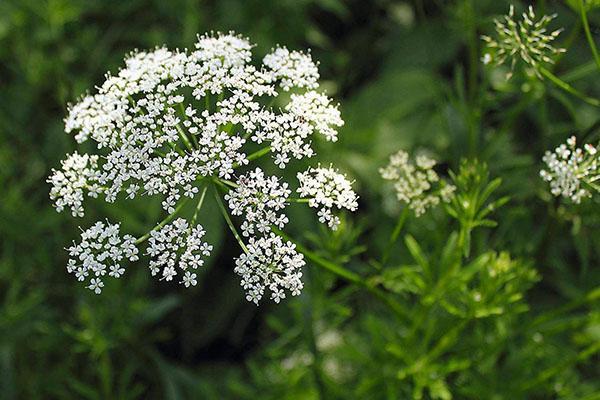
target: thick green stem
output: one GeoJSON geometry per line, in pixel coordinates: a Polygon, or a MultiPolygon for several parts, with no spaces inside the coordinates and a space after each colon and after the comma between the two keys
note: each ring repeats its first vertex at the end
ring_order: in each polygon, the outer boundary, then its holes
{"type": "Polygon", "coordinates": [[[588,42],[597,66],[600,70],[600,56],[599,54],[591,32],[587,16],[587,14],[583,0],[578,0],[581,18],[587,40],[588,42]]]}
{"type": "Polygon", "coordinates": [[[600,107],[600,100],[588,96],[582,93],[567,83],[565,82],[548,70],[540,66],[540,73],[561,89],[573,95],[587,103],[591,105],[596,107],[600,107]]]}
{"type": "Polygon", "coordinates": [[[171,214],[170,214],[158,224],[147,233],[141,237],[136,240],[136,245],[142,243],[148,239],[153,231],[155,231],[161,228],[167,224],[172,221],[185,205],[188,202],[189,198],[184,198],[171,214]]]}

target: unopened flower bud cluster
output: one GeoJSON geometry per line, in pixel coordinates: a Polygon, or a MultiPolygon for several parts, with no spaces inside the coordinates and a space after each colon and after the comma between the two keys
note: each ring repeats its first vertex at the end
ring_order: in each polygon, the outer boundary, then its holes
{"type": "Polygon", "coordinates": [[[563,29],[548,31],[547,26],[557,15],[545,15],[537,19],[532,6],[522,13],[521,19],[516,20],[514,8],[511,4],[508,15],[499,20],[495,20],[496,37],[483,35],[482,38],[487,48],[482,60],[486,64],[492,63],[496,65],[501,65],[509,61],[511,70],[506,78],[510,78],[518,61],[521,60],[532,69],[535,74],[541,78],[539,68],[545,65],[554,63],[554,57],[566,51],[565,49],[553,47],[552,43],[559,35],[563,29]]]}

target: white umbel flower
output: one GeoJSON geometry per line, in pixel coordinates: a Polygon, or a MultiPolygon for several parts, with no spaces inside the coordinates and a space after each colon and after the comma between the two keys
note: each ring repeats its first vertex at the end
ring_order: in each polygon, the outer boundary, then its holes
{"type": "Polygon", "coordinates": [[[440,178],[434,169],[436,161],[424,155],[417,156],[414,162],[411,161],[408,153],[401,150],[390,156],[389,164],[385,167],[380,169],[380,173],[383,178],[393,182],[396,194],[398,200],[405,203],[413,211],[417,217],[425,213],[428,209],[438,205],[441,201],[446,202],[450,201],[456,188],[440,178]]]}
{"type": "Polygon", "coordinates": [[[272,300],[278,303],[286,297],[286,290],[294,296],[299,295],[303,287],[301,269],[305,264],[303,255],[297,252],[293,243],[284,241],[278,236],[272,233],[267,236],[256,238],[250,238],[246,251],[239,256],[236,260],[235,272],[242,277],[241,285],[246,292],[246,299],[258,304],[267,289],[270,291],[272,300]]]}
{"type": "MultiPolygon", "coordinates": [[[[315,156],[311,141],[315,138],[337,141],[337,129],[344,124],[336,104],[319,90],[317,64],[309,54],[278,47],[263,58],[262,63],[253,61],[253,44],[247,39],[230,32],[201,35],[191,50],[172,50],[162,47],[147,51],[135,51],[127,56],[121,69],[113,74],[107,74],[103,83],[71,106],[65,121],[65,131],[72,134],[78,143],[88,142],[86,147],[94,149],[90,154],[75,153],[67,158],[48,180],[52,185],[50,195],[58,212],[68,207],[75,216],[83,215],[83,197],[101,195],[106,202],[135,199],[139,196],[157,196],[168,215],[149,233],[140,237],[137,242],[149,241],[150,271],[164,280],[175,280],[188,287],[197,285],[197,271],[213,248],[203,241],[204,229],[174,217],[180,212],[185,212],[184,201],[197,198],[203,188],[193,219],[194,224],[208,187],[235,186],[226,197],[233,214],[242,217],[241,235],[231,221],[225,206],[219,207],[242,248],[246,248],[240,236],[256,247],[251,270],[260,273],[258,280],[271,289],[275,301],[284,297],[281,288],[287,288],[296,294],[301,289],[300,274],[290,271],[303,260],[290,246],[272,237],[273,227],[283,228],[288,221],[284,208],[291,192],[288,183],[276,177],[268,177],[253,165],[248,173],[240,172],[256,159],[271,153],[275,165],[283,169],[292,161],[315,156]],[[257,260],[265,260],[265,265],[256,265],[257,260]],[[273,270],[272,262],[280,266],[273,270]]],[[[88,269],[81,269],[78,275],[95,279],[88,286],[95,291],[100,291],[104,283],[88,269]]],[[[334,227],[338,223],[330,208],[320,203],[320,218],[334,227]]],[[[125,270],[114,262],[104,269],[116,277],[125,270]]]]}
{"type": "Polygon", "coordinates": [[[340,222],[339,217],[332,212],[334,206],[337,210],[346,209],[354,212],[358,207],[358,197],[352,188],[351,183],[345,176],[331,167],[325,168],[320,166],[316,168],[310,167],[307,171],[296,174],[300,185],[297,191],[301,197],[309,199],[309,207],[318,208],[319,221],[328,225],[331,229],[336,230],[340,222]]]}
{"type": "Polygon", "coordinates": [[[271,224],[281,229],[289,222],[287,217],[282,211],[286,206],[291,191],[287,183],[283,183],[275,176],[267,177],[259,167],[255,170],[239,177],[237,181],[237,187],[226,194],[225,198],[233,215],[238,216],[243,216],[244,220],[241,226],[242,234],[246,237],[257,235],[264,235],[271,231],[271,224]]]}
{"type": "Polygon", "coordinates": [[[61,161],[61,170],[53,170],[52,174],[46,181],[52,185],[50,193],[50,198],[54,201],[54,205],[57,211],[61,211],[66,207],[70,208],[71,212],[74,217],[82,217],[84,214],[83,202],[85,192],[91,197],[95,197],[104,190],[97,182],[100,175],[98,168],[98,156],[85,154],[81,155],[76,152],[61,161]]]}
{"type": "Polygon", "coordinates": [[[576,138],[573,136],[568,139],[566,144],[562,144],[555,149],[554,152],[547,151],[544,156],[543,160],[547,168],[540,171],[540,177],[550,184],[551,193],[555,196],[562,196],[570,199],[575,203],[580,203],[583,198],[591,197],[591,190],[598,191],[600,187],[596,183],[600,178],[600,170],[599,163],[598,148],[586,143],[583,149],[576,147],[576,138]]]}
{"type": "Polygon", "coordinates": [[[81,233],[81,243],[74,243],[68,250],[70,257],[67,266],[67,271],[76,275],[79,281],[90,279],[88,288],[99,295],[104,285],[101,278],[106,275],[118,278],[125,272],[120,263],[124,260],[134,261],[138,260],[138,250],[135,244],[135,238],[130,235],[120,236],[120,224],[112,224],[99,221],[89,228],[81,233]]]}
{"type": "Polygon", "coordinates": [[[160,275],[161,280],[171,281],[176,277],[179,271],[185,272],[181,283],[187,287],[196,285],[196,274],[192,272],[204,265],[204,258],[209,257],[213,248],[213,246],[201,240],[206,233],[201,225],[190,226],[185,219],[179,218],[171,223],[151,232],[148,242],[147,254],[151,256],[150,271],[153,276],[160,275]]]}

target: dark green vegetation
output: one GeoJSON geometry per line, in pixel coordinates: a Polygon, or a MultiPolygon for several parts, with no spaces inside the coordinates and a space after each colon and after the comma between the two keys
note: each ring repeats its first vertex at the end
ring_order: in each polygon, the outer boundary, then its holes
{"type": "MultiPolygon", "coordinates": [[[[505,71],[482,66],[480,35],[493,31],[492,18],[507,12],[510,2],[494,0],[417,0],[411,1],[271,0],[173,1],[1,0],[0,5],[0,398],[173,399],[453,399],[600,399],[600,206],[596,197],[578,206],[553,198],[538,174],[542,155],[576,133],[581,143],[597,141],[600,131],[600,111],[544,81],[518,73],[506,82],[505,71]],[[239,250],[220,220],[202,222],[212,234],[215,251],[193,290],[151,279],[146,268],[129,265],[125,279],[110,282],[98,297],[65,272],[67,253],[61,250],[77,237],[77,227],[105,217],[123,221],[132,232],[144,232],[160,214],[160,202],[90,203],[83,222],[55,212],[48,198],[47,174],[74,145],[61,126],[67,103],[102,81],[105,71],[115,71],[128,51],[163,44],[179,48],[193,45],[197,33],[232,29],[250,37],[262,55],[277,43],[300,49],[311,47],[329,93],[340,101],[345,124],[335,148],[320,142],[322,163],[333,161],[354,177],[361,203],[359,213],[347,217],[337,233],[326,231],[299,209],[291,208],[288,234],[307,249],[304,294],[279,305],[266,302],[258,308],[245,300],[231,261],[239,250]],[[451,169],[463,201],[452,203],[448,214],[440,207],[418,219],[410,214],[385,264],[381,261],[402,210],[377,172],[391,153],[401,148],[410,152],[426,148],[442,163],[438,173],[448,176],[451,169]],[[461,163],[461,158],[478,158],[480,163],[461,163]]],[[[600,97],[600,79],[578,15],[578,1],[536,1],[536,13],[559,13],[551,28],[565,27],[557,43],[568,50],[552,68],[555,74],[590,96],[600,97]]],[[[600,7],[588,10],[592,36],[600,43],[600,7]]],[[[528,4],[514,1],[518,12],[528,4]]]]}

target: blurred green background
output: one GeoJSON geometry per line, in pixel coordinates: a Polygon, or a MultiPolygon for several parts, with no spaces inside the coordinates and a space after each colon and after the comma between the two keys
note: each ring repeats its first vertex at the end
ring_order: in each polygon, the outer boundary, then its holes
{"type": "MultiPolygon", "coordinates": [[[[575,133],[590,140],[599,137],[600,115],[594,110],[528,76],[517,76],[506,82],[503,69],[485,69],[480,63],[480,34],[492,31],[494,17],[506,13],[510,2],[494,0],[205,0],[0,0],[0,399],[112,398],[210,399],[417,398],[413,387],[428,386],[423,398],[517,399],[522,398],[600,399],[600,312],[598,304],[600,225],[597,200],[577,208],[553,200],[538,177],[541,155],[575,133]],[[505,250],[533,265],[541,279],[527,294],[528,312],[474,323],[451,347],[464,358],[441,358],[438,369],[427,370],[426,384],[403,379],[393,345],[403,328],[371,296],[308,264],[304,294],[279,305],[264,303],[259,308],[245,301],[231,260],[240,251],[219,220],[203,220],[217,251],[201,275],[198,286],[190,290],[152,280],[143,262],[130,266],[125,279],[110,283],[98,297],[66,273],[67,247],[78,235],[78,228],[104,217],[121,221],[136,234],[150,227],[160,214],[160,202],[139,201],[111,206],[93,201],[83,221],[53,210],[45,179],[76,143],[62,130],[67,104],[103,81],[104,73],[117,70],[127,52],[163,45],[173,48],[193,47],[197,33],[233,30],[256,42],[255,54],[263,55],[278,43],[294,49],[310,49],[320,68],[324,89],[339,102],[346,123],[335,146],[320,144],[319,161],[334,162],[352,176],[361,198],[360,211],[335,234],[324,231],[300,210],[290,216],[292,234],[320,254],[369,276],[368,260],[382,248],[394,224],[398,208],[376,173],[393,151],[427,149],[448,168],[456,169],[461,157],[476,157],[488,163],[492,176],[503,177],[502,193],[511,195],[512,203],[494,216],[501,225],[473,239],[475,248],[505,250]],[[522,329],[522,323],[538,315],[549,315],[546,331],[522,329]],[[461,360],[473,356],[468,368],[461,360]],[[499,343],[498,351],[489,350],[492,343],[499,343]]],[[[586,92],[600,94],[600,85],[572,2],[536,1],[537,12],[559,13],[555,25],[566,28],[559,41],[570,49],[554,70],[586,92]]],[[[409,223],[408,229],[432,255],[446,241],[452,224],[436,213],[409,223]]],[[[590,18],[595,37],[600,41],[600,10],[591,9],[590,18]]],[[[408,257],[402,247],[393,257],[398,263],[408,257]]],[[[520,10],[529,3],[514,2],[520,10]]]]}

